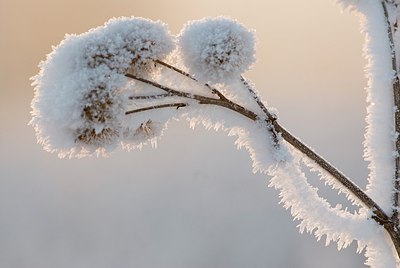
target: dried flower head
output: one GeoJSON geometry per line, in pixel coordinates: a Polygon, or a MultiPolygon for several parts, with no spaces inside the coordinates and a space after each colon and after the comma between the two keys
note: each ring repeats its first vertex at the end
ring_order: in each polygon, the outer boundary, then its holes
{"type": "Polygon", "coordinates": [[[241,24],[233,20],[221,17],[210,19],[204,19],[188,23],[179,35],[179,43],[184,63],[197,78],[205,82],[222,83],[229,81],[232,78],[236,78],[248,69],[255,62],[255,40],[254,33],[241,24]]]}

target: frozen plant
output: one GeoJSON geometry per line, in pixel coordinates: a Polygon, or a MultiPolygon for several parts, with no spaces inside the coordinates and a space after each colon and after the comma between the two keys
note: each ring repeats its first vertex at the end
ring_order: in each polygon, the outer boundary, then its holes
{"type": "Polygon", "coordinates": [[[189,121],[191,127],[201,124],[208,128],[220,129],[237,137],[236,145],[247,149],[253,161],[253,171],[267,174],[271,177],[270,186],[278,189],[283,206],[291,211],[294,218],[300,220],[299,231],[313,232],[318,239],[325,235],[327,244],[336,242],[339,250],[356,241],[359,253],[365,249],[366,263],[372,267],[400,267],[399,199],[400,189],[400,89],[399,72],[400,34],[398,30],[400,11],[399,2],[391,0],[340,0],[340,4],[359,16],[366,39],[364,51],[367,59],[368,95],[367,131],[365,145],[365,158],[369,163],[368,189],[363,190],[337,169],[281,126],[273,110],[262,101],[253,84],[242,75],[255,61],[255,33],[234,20],[222,17],[205,19],[189,22],[177,37],[171,36],[165,24],[138,18],[124,18],[112,19],[104,25],[80,35],[68,35],[40,65],[42,71],[34,78],[35,96],[32,102],[32,119],[30,124],[35,128],[38,141],[48,151],[57,153],[59,157],[77,157],[106,154],[116,148],[135,149],[148,143],[155,145],[171,119],[189,121]],[[334,189],[345,194],[358,209],[351,213],[339,205],[334,207],[320,196],[307,180],[304,169],[314,171],[334,189]]]}

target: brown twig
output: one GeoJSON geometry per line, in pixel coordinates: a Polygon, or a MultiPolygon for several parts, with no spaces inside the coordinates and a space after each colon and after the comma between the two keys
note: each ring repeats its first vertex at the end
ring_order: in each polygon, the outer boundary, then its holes
{"type": "Polygon", "coordinates": [[[142,112],[150,110],[158,109],[162,108],[175,107],[178,109],[179,108],[184,107],[188,105],[187,103],[173,103],[169,104],[165,104],[152,106],[136,109],[125,112],[125,115],[129,115],[130,114],[142,112]]]}
{"type": "Polygon", "coordinates": [[[130,96],[129,99],[132,100],[143,100],[156,99],[160,99],[165,98],[171,96],[170,94],[155,94],[157,95],[143,96],[130,96]]]}
{"type": "MultiPolygon", "coordinates": [[[[199,82],[197,79],[188,73],[176,67],[162,61],[158,60],[155,61],[155,62],[168,68],[184,76],[189,78],[194,81],[199,82]]],[[[216,89],[212,87],[208,84],[207,83],[203,85],[212,91],[212,93],[217,95],[220,99],[226,99],[226,98],[221,92],[216,89]]]]}
{"type": "Polygon", "coordinates": [[[197,79],[196,79],[191,75],[189,73],[185,72],[184,71],[169,64],[160,60],[155,60],[155,62],[168,68],[178,73],[191,79],[192,79],[192,80],[197,82],[197,79]]]}
{"type": "Polygon", "coordinates": [[[240,105],[235,103],[231,101],[226,98],[218,98],[218,99],[190,93],[179,91],[167,86],[162,85],[157,82],[135,76],[131,74],[124,74],[128,77],[147,84],[155,87],[160,89],[164,91],[168,94],[172,96],[180,97],[195,100],[200,104],[207,104],[220,106],[238,112],[252,120],[257,120],[258,116],[256,114],[240,105]]]}

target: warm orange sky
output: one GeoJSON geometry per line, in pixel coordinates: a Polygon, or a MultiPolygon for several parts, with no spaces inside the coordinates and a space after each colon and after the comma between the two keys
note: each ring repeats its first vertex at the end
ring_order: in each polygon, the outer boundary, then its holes
{"type": "MultiPolygon", "coordinates": [[[[38,73],[38,64],[51,50],[51,46],[58,44],[66,33],[80,33],[102,24],[111,17],[126,16],[137,16],[163,20],[173,33],[178,33],[187,20],[211,16],[226,15],[238,20],[249,27],[255,29],[258,41],[256,65],[246,76],[252,79],[262,96],[272,106],[278,109],[281,122],[288,128],[352,177],[363,187],[366,182],[366,168],[361,158],[365,110],[365,94],[363,89],[366,85],[363,70],[365,63],[361,51],[363,38],[358,29],[358,19],[349,13],[340,14],[340,8],[331,0],[271,0],[263,1],[209,0],[197,1],[171,0],[167,1],[145,0],[95,0],[82,1],[74,0],[0,0],[0,123],[0,190],[10,180],[18,177],[16,170],[29,170],[31,178],[48,178],[47,168],[51,171],[77,169],[88,178],[112,173],[112,165],[133,165],[139,169],[147,166],[144,157],[170,168],[182,155],[176,149],[180,142],[185,142],[185,147],[194,152],[186,158],[196,157],[196,150],[203,152],[226,149],[221,144],[229,143],[228,148],[233,147],[230,139],[226,141],[221,135],[207,134],[203,131],[195,132],[189,131],[177,124],[175,129],[168,132],[156,152],[143,152],[122,153],[100,163],[111,168],[103,174],[93,175],[92,167],[99,164],[95,162],[64,162],[45,152],[36,144],[33,130],[25,124],[29,121],[30,102],[34,94],[28,78],[38,73]],[[207,141],[208,146],[198,146],[190,143],[188,139],[196,139],[196,134],[209,135],[202,138],[207,141]],[[185,129],[184,137],[177,139],[167,134],[179,135],[180,128],[185,129]],[[165,156],[172,160],[165,164],[165,156]],[[46,167],[49,162],[53,169],[46,167]],[[131,158],[137,162],[130,163],[131,158]]],[[[251,171],[248,162],[240,164],[242,158],[236,158],[236,151],[229,152],[228,165],[251,171]]],[[[76,190],[83,185],[90,189],[91,180],[68,181],[60,179],[62,185],[69,185],[76,190]]],[[[0,208],[0,219],[4,216],[0,208]]],[[[20,193],[15,190],[14,197],[20,193]]],[[[153,170],[154,176],[159,175],[153,170]]],[[[358,266],[353,264],[345,267],[358,266]]]]}

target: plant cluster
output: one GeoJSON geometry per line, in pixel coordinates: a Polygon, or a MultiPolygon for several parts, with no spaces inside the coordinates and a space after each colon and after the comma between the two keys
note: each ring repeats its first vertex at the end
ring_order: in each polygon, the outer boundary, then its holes
{"type": "Polygon", "coordinates": [[[367,59],[368,95],[368,108],[365,158],[370,164],[367,190],[362,190],[346,176],[280,125],[275,112],[262,101],[254,85],[242,75],[255,63],[255,33],[236,21],[222,17],[204,19],[187,23],[177,36],[171,35],[164,23],[135,17],[112,19],[102,26],[79,35],[68,35],[40,65],[42,71],[34,78],[35,96],[32,102],[32,119],[30,124],[35,128],[38,141],[47,151],[57,153],[59,157],[81,157],[95,154],[104,155],[119,147],[131,150],[149,143],[154,146],[165,130],[170,120],[188,120],[192,128],[199,124],[237,136],[236,145],[247,149],[253,161],[253,171],[265,173],[271,177],[270,186],[278,189],[283,206],[291,211],[294,218],[300,220],[300,231],[313,232],[318,239],[326,235],[326,243],[336,242],[339,250],[356,240],[359,253],[365,249],[367,264],[376,267],[395,267],[399,265],[400,245],[399,215],[400,173],[400,91],[399,72],[400,34],[397,30],[400,11],[398,0],[342,0],[341,4],[359,15],[366,38],[365,53],[367,59]],[[316,189],[308,181],[303,169],[314,171],[332,188],[344,193],[358,209],[352,213],[339,205],[334,207],[319,195],[316,189]]]}

